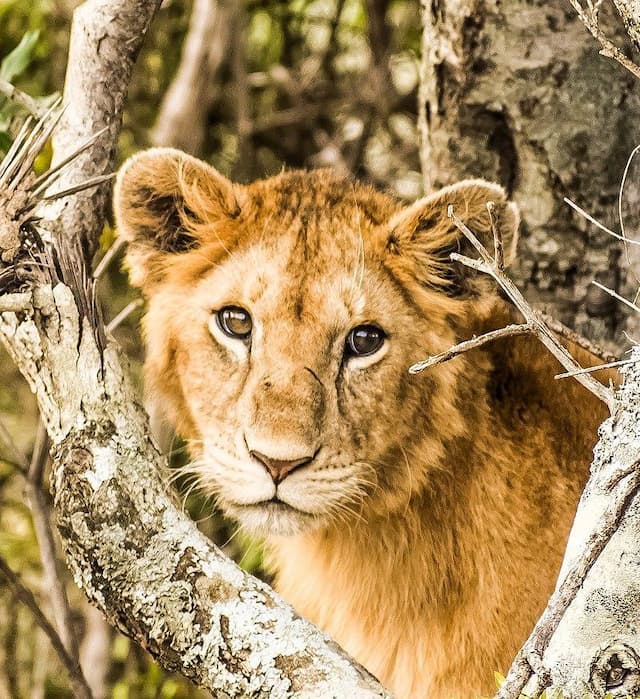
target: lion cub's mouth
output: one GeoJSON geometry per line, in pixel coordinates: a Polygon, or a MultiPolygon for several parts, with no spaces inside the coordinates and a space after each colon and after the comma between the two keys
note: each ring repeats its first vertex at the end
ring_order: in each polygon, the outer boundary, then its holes
{"type": "Polygon", "coordinates": [[[235,504],[227,508],[232,516],[243,526],[253,532],[262,536],[275,535],[291,535],[308,528],[317,518],[312,514],[299,509],[285,502],[275,496],[271,499],[252,504],[235,504]]]}
{"type": "Polygon", "coordinates": [[[264,501],[250,505],[246,505],[246,507],[250,507],[265,508],[269,511],[278,512],[286,512],[288,511],[303,514],[307,514],[297,508],[279,499],[277,495],[269,500],[264,501]]]}

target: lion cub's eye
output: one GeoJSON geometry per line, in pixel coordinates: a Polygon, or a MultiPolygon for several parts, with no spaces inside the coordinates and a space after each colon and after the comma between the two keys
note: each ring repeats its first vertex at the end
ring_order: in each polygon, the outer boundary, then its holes
{"type": "Polygon", "coordinates": [[[232,338],[246,340],[251,335],[252,327],[252,320],[250,315],[245,309],[235,306],[226,306],[219,310],[216,315],[218,325],[223,332],[228,336],[232,338]]]}
{"type": "Polygon", "coordinates": [[[354,356],[368,356],[377,352],[383,346],[386,335],[382,329],[374,325],[363,325],[355,327],[351,330],[347,337],[345,351],[347,355],[354,356]]]}

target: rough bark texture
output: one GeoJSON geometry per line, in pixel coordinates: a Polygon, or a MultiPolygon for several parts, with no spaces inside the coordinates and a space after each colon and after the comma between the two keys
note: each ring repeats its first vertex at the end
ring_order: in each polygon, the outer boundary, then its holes
{"type": "MultiPolygon", "coordinates": [[[[584,583],[560,622],[544,657],[544,664],[551,674],[554,687],[561,689],[566,697],[603,697],[608,691],[612,697],[637,696],[640,692],[640,626],[637,619],[640,606],[640,496],[637,492],[626,505],[626,511],[618,528],[588,574],[584,583]]],[[[627,480],[638,479],[638,463],[640,459],[640,348],[635,347],[632,356],[636,362],[624,368],[625,382],[618,396],[619,410],[602,425],[589,480],[580,502],[559,580],[563,579],[569,567],[584,551],[587,540],[595,528],[606,525],[606,512],[627,480]]]]}
{"type": "MultiPolygon", "coordinates": [[[[74,11],[67,71],[65,79],[64,102],[67,108],[53,138],[54,157],[53,164],[60,162],[81,144],[106,127],[105,131],[90,150],[83,154],[58,182],[55,189],[62,189],[94,176],[111,173],[114,167],[117,136],[120,130],[124,102],[134,63],[149,25],[161,0],[87,0],[74,11]]],[[[103,223],[103,215],[111,193],[110,182],[98,187],[81,193],[73,199],[61,200],[50,213],[50,218],[59,220],[58,230],[71,241],[80,241],[88,258],[95,252],[103,223]]]]}
{"type": "Polygon", "coordinates": [[[166,668],[180,672],[218,697],[388,697],[373,677],[347,657],[330,639],[300,617],[267,586],[244,572],[214,547],[178,509],[160,480],[161,458],[148,437],[147,421],[121,366],[118,347],[110,342],[102,356],[86,319],[80,321],[72,292],[62,285],[36,287],[32,295],[33,309],[23,314],[3,313],[0,317],[0,338],[36,394],[54,449],[52,480],[58,525],[76,582],[115,625],[146,647],[166,668]]]}
{"type": "Polygon", "coordinates": [[[640,2],[637,0],[613,0],[614,3],[623,21],[629,35],[632,39],[636,48],[640,51],[640,2]]]}
{"type": "MultiPolygon", "coordinates": [[[[564,0],[547,2],[480,0],[424,0],[432,66],[423,67],[423,75],[436,83],[422,87],[428,102],[427,121],[430,155],[428,178],[434,187],[473,175],[502,182],[521,207],[523,222],[516,280],[531,302],[546,305],[560,320],[596,339],[620,347],[625,324],[620,307],[589,283],[594,279],[632,297],[637,283],[617,243],[581,219],[562,202],[567,195],[609,226],[616,228],[616,199],[626,159],[640,138],[637,116],[640,104],[635,78],[614,62],[599,55],[599,47],[564,0]]],[[[600,24],[610,38],[624,48],[626,35],[613,7],[603,4],[600,24]]],[[[633,184],[626,189],[636,203],[633,184]]],[[[636,321],[627,327],[634,333],[636,321]]]]}

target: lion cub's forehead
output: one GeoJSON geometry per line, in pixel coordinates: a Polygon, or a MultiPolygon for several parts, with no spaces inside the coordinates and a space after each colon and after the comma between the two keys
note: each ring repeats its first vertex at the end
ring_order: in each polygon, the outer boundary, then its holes
{"type": "Polygon", "coordinates": [[[285,234],[257,240],[248,240],[215,268],[205,283],[219,303],[235,303],[246,306],[252,312],[268,311],[269,315],[277,308],[282,319],[286,316],[298,317],[310,314],[319,319],[321,316],[334,317],[337,322],[362,312],[367,294],[370,265],[366,261],[361,239],[354,236],[351,245],[323,245],[313,250],[308,244],[308,236],[304,230],[299,230],[296,236],[289,229],[285,234]]]}
{"type": "Polygon", "coordinates": [[[214,277],[226,276],[227,281],[244,300],[251,302],[261,299],[281,302],[285,299],[299,308],[303,298],[308,304],[342,300],[347,307],[353,306],[365,285],[365,272],[376,265],[371,239],[374,230],[385,223],[399,206],[393,199],[369,187],[339,176],[332,172],[322,170],[310,172],[291,172],[248,186],[247,201],[241,223],[243,229],[242,242],[227,259],[222,261],[214,277]]]}

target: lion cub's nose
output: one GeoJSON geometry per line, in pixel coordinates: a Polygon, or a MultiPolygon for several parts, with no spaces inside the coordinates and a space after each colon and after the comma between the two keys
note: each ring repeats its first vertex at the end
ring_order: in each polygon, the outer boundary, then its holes
{"type": "Polygon", "coordinates": [[[286,478],[291,473],[295,470],[304,466],[313,460],[313,456],[306,457],[295,460],[281,460],[271,458],[257,451],[250,451],[250,455],[261,463],[266,469],[271,476],[275,484],[278,484],[286,478]]]}

